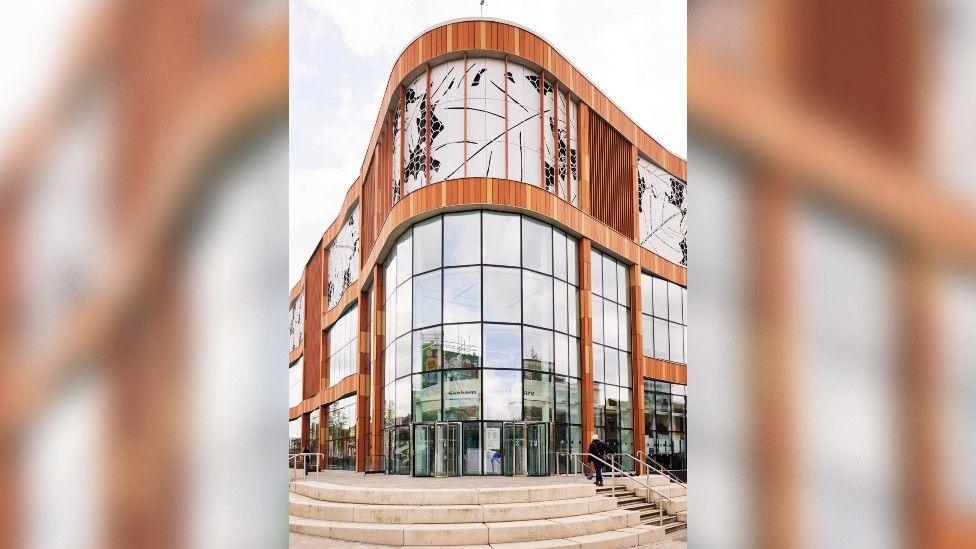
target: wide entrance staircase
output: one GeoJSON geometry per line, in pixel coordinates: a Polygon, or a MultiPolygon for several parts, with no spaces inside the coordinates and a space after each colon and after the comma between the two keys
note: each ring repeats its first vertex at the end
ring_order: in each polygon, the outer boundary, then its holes
{"type": "MultiPolygon", "coordinates": [[[[607,485],[598,492],[593,484],[576,483],[472,488],[402,488],[350,485],[311,481],[291,482],[289,498],[289,531],[349,542],[390,546],[455,546],[503,548],[558,547],[610,548],[648,545],[666,537],[666,530],[677,522],[677,514],[683,511],[675,498],[665,504],[646,501],[639,505],[642,489],[625,476],[618,479],[617,497],[609,496],[607,485]]],[[[666,476],[655,480],[661,486],[668,484],[666,476]]]]}
{"type": "Polygon", "coordinates": [[[666,533],[687,528],[687,488],[664,475],[642,475],[642,476],[610,474],[606,476],[604,486],[597,488],[596,492],[600,495],[615,497],[618,509],[640,513],[640,524],[663,526],[666,533]]]}

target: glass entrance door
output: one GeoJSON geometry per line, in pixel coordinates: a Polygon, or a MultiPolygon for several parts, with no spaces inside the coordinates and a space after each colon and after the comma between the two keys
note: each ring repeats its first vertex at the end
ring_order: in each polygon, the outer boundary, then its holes
{"type": "Polygon", "coordinates": [[[503,459],[503,474],[511,476],[543,476],[549,474],[550,427],[548,422],[508,422],[503,424],[503,436],[505,444],[503,459]]]}
{"type": "Polygon", "coordinates": [[[523,476],[526,474],[525,461],[525,423],[510,422],[503,424],[504,452],[503,453],[503,474],[510,476],[523,476]]]}
{"type": "Polygon", "coordinates": [[[549,427],[548,423],[541,423],[527,423],[526,458],[527,475],[532,476],[544,476],[549,474],[549,427]]]}
{"type": "Polygon", "coordinates": [[[413,469],[412,474],[415,476],[434,476],[433,466],[435,459],[435,424],[414,424],[413,429],[413,469]]]}
{"type": "Polygon", "coordinates": [[[412,456],[412,476],[433,476],[437,477],[456,476],[461,474],[460,466],[461,462],[461,422],[437,422],[433,423],[413,423],[412,456]]]}
{"type": "Polygon", "coordinates": [[[441,477],[460,475],[461,453],[461,422],[452,422],[450,423],[435,423],[436,438],[434,460],[434,476],[441,477]]]}

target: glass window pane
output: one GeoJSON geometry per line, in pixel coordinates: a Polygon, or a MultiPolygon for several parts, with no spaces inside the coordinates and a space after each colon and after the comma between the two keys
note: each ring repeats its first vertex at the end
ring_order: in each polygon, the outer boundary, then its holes
{"type": "Polygon", "coordinates": [[[442,288],[441,277],[443,273],[439,270],[414,277],[413,284],[413,328],[419,328],[441,323],[441,292],[442,288]]]}
{"type": "Polygon", "coordinates": [[[654,357],[663,360],[669,360],[669,342],[668,325],[667,321],[656,318],[653,320],[654,324],[654,357]]]}
{"type": "Polygon", "coordinates": [[[630,349],[631,332],[630,327],[630,310],[619,304],[617,309],[618,317],[618,343],[620,349],[629,351],[630,349]]]}
{"type": "Polygon", "coordinates": [[[592,331],[594,343],[603,343],[603,328],[604,324],[603,305],[603,300],[596,296],[591,296],[592,308],[592,331]]]}
{"type": "Polygon", "coordinates": [[[687,430],[686,423],[686,397],[679,395],[672,395],[672,431],[684,432],[687,430]]]}
{"type": "Polygon", "coordinates": [[[412,396],[413,412],[413,421],[440,421],[441,389],[440,380],[441,372],[432,372],[412,376],[413,380],[413,392],[412,396]]]}
{"type": "Polygon", "coordinates": [[[578,243],[576,239],[567,235],[567,281],[571,284],[578,285],[578,279],[579,263],[577,258],[578,250],[578,243]]]}
{"type": "Polygon", "coordinates": [[[521,327],[508,325],[484,324],[484,355],[486,368],[521,368],[521,356],[522,352],[521,337],[521,327]]]}
{"type": "Polygon", "coordinates": [[[397,273],[396,247],[394,246],[389,255],[386,262],[384,272],[385,270],[385,289],[386,297],[388,300],[395,290],[396,289],[397,273]]]}
{"type": "Polygon", "coordinates": [[[617,301],[617,287],[616,278],[617,274],[616,267],[616,262],[608,256],[604,256],[602,267],[602,286],[603,290],[601,295],[607,299],[617,301]]]}
{"type": "Polygon", "coordinates": [[[618,347],[618,330],[617,305],[610,301],[603,301],[603,318],[604,332],[603,343],[608,346],[614,347],[618,347]]]}
{"type": "Polygon", "coordinates": [[[615,349],[609,348],[604,348],[604,381],[607,383],[618,385],[620,384],[619,372],[618,353],[615,349]]]}
{"type": "Polygon", "coordinates": [[[627,269],[622,263],[616,263],[617,300],[620,304],[629,305],[630,302],[629,295],[628,276],[627,269]]]}
{"type": "Polygon", "coordinates": [[[522,221],[522,262],[524,267],[548,274],[552,274],[552,228],[548,225],[523,216],[522,221]]]}
{"type": "Polygon", "coordinates": [[[394,292],[387,301],[385,305],[385,339],[387,345],[391,344],[396,337],[396,322],[397,318],[396,293],[394,292]]]}
{"type": "Polygon", "coordinates": [[[668,318],[672,321],[680,323],[683,323],[683,319],[681,299],[681,287],[672,283],[668,283],[668,295],[669,313],[668,318]]]}
{"type": "Polygon", "coordinates": [[[561,332],[568,332],[567,289],[569,286],[564,282],[555,279],[554,284],[554,329],[561,332]]]}
{"type": "Polygon", "coordinates": [[[440,216],[417,224],[413,228],[414,273],[420,273],[441,267],[442,254],[441,238],[442,232],[442,222],[440,216]]]}
{"type": "Polygon", "coordinates": [[[411,354],[412,342],[410,334],[401,337],[395,342],[396,364],[396,377],[398,378],[411,373],[411,354]]]}
{"type": "Polygon", "coordinates": [[[670,360],[674,362],[684,363],[685,359],[684,354],[684,327],[677,324],[671,323],[669,327],[670,349],[670,360]]]}
{"type": "MultiPolygon", "coordinates": [[[[569,420],[569,384],[567,378],[560,376],[554,376],[554,382],[555,404],[555,421],[558,423],[567,423],[569,420]]],[[[561,449],[557,446],[558,451],[566,451],[569,443],[564,443],[561,449]]]]}
{"type": "Polygon", "coordinates": [[[444,375],[445,380],[444,393],[444,420],[449,421],[471,420],[480,418],[481,383],[481,370],[445,370],[444,375]]]}
{"type": "Polygon", "coordinates": [[[620,370],[620,385],[628,387],[632,386],[631,355],[625,352],[620,352],[619,356],[620,358],[619,364],[620,370]]]}
{"type": "Polygon", "coordinates": [[[481,324],[444,325],[444,368],[481,368],[481,324]]]}
{"type": "Polygon", "coordinates": [[[567,275],[566,250],[567,249],[565,233],[554,228],[553,233],[553,272],[554,276],[562,280],[567,280],[567,275]]]}
{"type": "Polygon", "coordinates": [[[551,277],[528,271],[523,271],[523,323],[552,329],[553,323],[553,281],[551,277]]]}
{"type": "Polygon", "coordinates": [[[604,347],[600,345],[594,345],[593,350],[594,359],[593,372],[593,378],[595,382],[603,382],[605,377],[604,370],[605,370],[604,357],[604,347]]]}
{"type": "Polygon", "coordinates": [[[483,383],[484,405],[483,418],[490,420],[520,420],[522,413],[522,390],[521,386],[522,374],[521,370],[483,370],[483,383]]]}
{"type": "Polygon", "coordinates": [[[411,420],[411,378],[408,376],[397,380],[395,383],[396,391],[395,407],[396,413],[396,425],[408,424],[411,420]]]}
{"type": "Polygon", "coordinates": [[[667,306],[667,281],[659,278],[653,278],[653,315],[657,317],[666,319],[668,315],[667,306]]]}
{"type": "Polygon", "coordinates": [[[554,358],[555,363],[554,370],[557,374],[568,375],[569,371],[568,336],[558,333],[554,334],[555,339],[554,358]]]}
{"type": "Polygon", "coordinates": [[[392,345],[386,349],[384,359],[384,377],[385,383],[389,384],[391,382],[396,378],[396,362],[395,345],[392,345]]]}
{"type": "Polygon", "coordinates": [[[529,327],[523,327],[523,368],[528,369],[546,371],[552,371],[554,359],[553,338],[553,334],[551,331],[538,329],[529,327]]]}
{"type": "Polygon", "coordinates": [[[641,275],[641,312],[645,314],[651,314],[653,309],[652,306],[653,302],[652,297],[652,288],[653,280],[651,276],[642,272],[641,275]]]}
{"type": "Polygon", "coordinates": [[[412,284],[408,281],[399,287],[396,295],[397,299],[396,316],[396,335],[399,336],[407,332],[411,329],[412,291],[412,284]]]}
{"type": "Polygon", "coordinates": [[[591,290],[593,294],[602,295],[603,291],[603,258],[601,254],[594,249],[591,249],[591,261],[590,265],[591,275],[591,290]]]}
{"type": "Polygon", "coordinates": [[[444,302],[443,321],[447,323],[481,321],[481,271],[480,267],[444,269],[444,302]]]}
{"type": "Polygon", "coordinates": [[[492,212],[483,212],[483,263],[488,264],[519,266],[521,254],[520,221],[520,215],[492,212]]]}
{"type": "Polygon", "coordinates": [[[444,238],[443,250],[444,256],[444,266],[477,264],[481,262],[480,246],[481,238],[481,217],[480,212],[463,212],[465,213],[447,214],[443,218],[444,226],[443,230],[444,238]]]}
{"type": "Polygon", "coordinates": [[[462,470],[464,475],[480,475],[482,471],[480,466],[482,458],[481,443],[481,423],[467,423],[462,426],[462,439],[463,443],[462,456],[462,470]]]}
{"type": "Polygon", "coordinates": [[[524,420],[551,421],[553,417],[553,386],[550,374],[534,371],[523,371],[523,386],[524,420]]]}
{"type": "Polygon", "coordinates": [[[521,322],[521,289],[520,270],[513,268],[491,267],[484,267],[484,320],[495,322],[510,322],[517,323],[521,322]]]}
{"type": "Polygon", "coordinates": [[[579,297],[579,290],[574,286],[569,286],[567,301],[567,311],[568,333],[575,336],[579,335],[578,331],[579,321],[578,303],[579,297]]]}
{"type": "Polygon", "coordinates": [[[594,383],[594,398],[593,402],[594,410],[594,427],[603,427],[605,424],[605,387],[603,383],[594,383]]]}
{"type": "Polygon", "coordinates": [[[569,337],[568,362],[569,370],[568,372],[570,376],[578,377],[580,376],[579,345],[579,339],[574,337],[569,337]]]}
{"type": "Polygon", "coordinates": [[[484,425],[484,475],[499,475],[502,473],[501,466],[501,459],[503,450],[502,445],[502,423],[486,423],[484,425]]]}
{"type": "Polygon", "coordinates": [[[653,343],[654,343],[653,322],[651,317],[647,315],[642,315],[641,322],[642,320],[642,351],[644,356],[655,357],[653,343]]]}
{"type": "Polygon", "coordinates": [[[396,415],[395,400],[395,383],[389,383],[385,386],[384,395],[384,428],[391,428],[394,424],[396,415]]]}
{"type": "Polygon", "coordinates": [[[619,395],[620,391],[618,387],[613,385],[604,385],[605,407],[605,426],[609,429],[615,429],[620,427],[619,418],[619,395]]]}
{"type": "Polygon", "coordinates": [[[581,382],[578,380],[570,380],[569,386],[570,390],[569,399],[570,403],[569,414],[570,423],[581,423],[581,382]]]}
{"type": "Polygon", "coordinates": [[[682,301],[683,319],[683,323],[687,325],[688,323],[688,312],[687,293],[687,289],[682,287],[682,301]]]}
{"type": "Polygon", "coordinates": [[[412,243],[411,232],[409,231],[397,241],[397,263],[396,278],[398,285],[409,279],[412,274],[412,243]]]}
{"type": "Polygon", "coordinates": [[[442,350],[441,327],[438,326],[424,330],[418,330],[413,332],[413,372],[437,370],[441,368],[442,350]]]}

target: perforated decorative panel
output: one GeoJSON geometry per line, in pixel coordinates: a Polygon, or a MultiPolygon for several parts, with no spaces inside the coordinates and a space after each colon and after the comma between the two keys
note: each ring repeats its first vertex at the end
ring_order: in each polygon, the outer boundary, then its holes
{"type": "Polygon", "coordinates": [[[360,246],[360,206],[357,204],[346,218],[343,225],[335,239],[328,249],[328,308],[331,308],[337,304],[342,294],[358,277],[360,266],[359,250],[360,246]]]}
{"type": "Polygon", "coordinates": [[[640,235],[640,244],[660,256],[679,265],[687,266],[687,228],[686,183],[678,179],[643,157],[638,157],[638,195],[640,235]]]}

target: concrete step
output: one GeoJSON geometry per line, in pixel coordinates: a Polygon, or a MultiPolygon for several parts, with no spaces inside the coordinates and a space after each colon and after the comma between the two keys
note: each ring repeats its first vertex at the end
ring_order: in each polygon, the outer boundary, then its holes
{"type": "Polygon", "coordinates": [[[674,531],[685,529],[687,528],[687,524],[682,522],[676,522],[678,521],[667,524],[666,523],[664,527],[666,533],[670,533],[674,531]]]}
{"type": "Polygon", "coordinates": [[[362,487],[343,485],[314,481],[296,481],[289,484],[289,490],[294,493],[315,499],[339,503],[373,504],[380,505],[473,505],[503,503],[527,503],[582,498],[596,495],[596,487],[591,484],[574,483],[566,484],[518,487],[442,489],[413,489],[362,487]]]}
{"type": "Polygon", "coordinates": [[[641,497],[645,497],[650,501],[654,501],[663,499],[662,495],[670,497],[678,497],[687,495],[687,488],[678,484],[670,484],[653,486],[653,491],[643,487],[639,487],[634,490],[635,494],[641,497]]]}
{"type": "Polygon", "coordinates": [[[678,512],[676,516],[678,521],[682,522],[687,523],[687,510],[678,512]]]}
{"type": "Polygon", "coordinates": [[[662,507],[669,515],[675,515],[679,512],[687,510],[687,496],[681,496],[673,498],[669,500],[665,500],[660,503],[662,507]]]}
{"type": "Polygon", "coordinates": [[[612,510],[597,513],[541,520],[524,520],[504,522],[480,523],[385,524],[319,520],[291,515],[289,519],[289,531],[334,539],[356,542],[392,545],[468,545],[525,542],[577,538],[596,535],[639,525],[639,513],[621,510],[612,510]]]}
{"type": "Polygon", "coordinates": [[[488,504],[480,505],[395,505],[355,504],[323,501],[292,493],[289,497],[289,511],[291,515],[306,518],[331,521],[393,524],[457,523],[478,522],[501,522],[518,520],[545,519],[588,514],[613,510],[618,508],[612,499],[599,496],[527,503],[488,504]]]}

